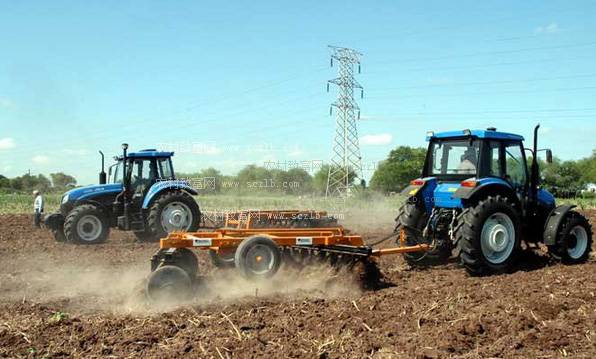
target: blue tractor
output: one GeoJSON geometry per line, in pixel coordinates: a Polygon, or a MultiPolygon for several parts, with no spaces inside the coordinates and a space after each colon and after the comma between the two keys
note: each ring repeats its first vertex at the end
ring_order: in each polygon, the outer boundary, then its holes
{"type": "Polygon", "coordinates": [[[82,244],[94,244],[103,242],[108,238],[110,227],[133,232],[140,241],[155,241],[173,231],[194,231],[198,229],[201,219],[201,213],[198,205],[192,196],[198,194],[187,181],[176,180],[172,163],[173,152],[163,152],[151,149],[127,154],[128,144],[122,144],[123,154],[115,157],[116,163],[109,167],[108,182],[104,168],[104,159],[102,151],[102,168],[99,178],[99,184],[72,189],[63,195],[59,213],[49,214],[44,219],[44,223],[52,232],[56,240],[82,244]]]}
{"type": "Polygon", "coordinates": [[[552,162],[552,152],[548,150],[539,150],[537,146],[539,124],[534,129],[533,149],[524,148],[522,136],[498,131],[494,128],[437,133],[429,132],[426,137],[429,145],[421,178],[413,180],[402,192],[409,198],[400,210],[397,219],[401,240],[409,244],[427,243],[431,249],[426,253],[407,253],[404,258],[412,265],[430,265],[446,261],[455,249],[461,263],[470,275],[485,275],[510,271],[515,264],[523,241],[529,246],[539,243],[546,245],[550,254],[565,264],[581,263],[587,260],[592,247],[592,231],[588,220],[569,205],[556,206],[554,196],[540,186],[540,176],[537,155],[539,151],[546,151],[546,162],[552,162]],[[532,156],[531,165],[527,166],[526,151],[532,156]]]}

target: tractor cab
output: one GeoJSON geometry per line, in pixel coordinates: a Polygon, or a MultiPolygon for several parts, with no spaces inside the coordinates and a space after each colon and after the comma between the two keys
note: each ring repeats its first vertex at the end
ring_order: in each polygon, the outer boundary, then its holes
{"type": "MultiPolygon", "coordinates": [[[[511,196],[516,198],[525,209],[527,201],[536,199],[531,190],[533,183],[526,159],[522,136],[503,132],[498,132],[493,127],[486,130],[468,130],[437,133],[429,132],[427,138],[429,145],[421,180],[419,182],[431,181],[436,185],[429,197],[425,198],[429,211],[434,206],[449,208],[458,208],[462,206],[462,201],[470,199],[470,195],[478,188],[488,185],[502,185],[509,189],[511,196]]],[[[554,205],[554,200],[548,193],[541,191],[542,204],[550,208],[554,205]]]]}
{"type": "Polygon", "coordinates": [[[426,243],[433,249],[423,254],[407,253],[403,256],[412,265],[440,262],[451,256],[452,249],[457,249],[462,263],[470,274],[479,275],[509,271],[514,262],[522,240],[528,243],[542,242],[547,245],[551,254],[566,263],[577,263],[585,261],[591,248],[591,232],[587,219],[567,205],[556,207],[554,195],[541,188],[537,156],[539,151],[546,151],[546,162],[552,162],[552,153],[549,149],[542,150],[537,147],[539,125],[534,128],[533,148],[524,148],[522,136],[498,131],[494,128],[433,133],[427,133],[428,149],[421,177],[411,181],[403,192],[408,198],[397,217],[398,225],[401,229],[401,239],[411,245],[426,243]],[[526,152],[532,155],[531,166],[527,165],[526,152]]]}
{"type": "Polygon", "coordinates": [[[163,152],[152,149],[146,149],[138,152],[128,153],[124,162],[123,156],[115,156],[116,163],[109,168],[108,178],[110,183],[118,183],[122,184],[125,177],[129,182],[130,190],[134,197],[144,197],[151,186],[160,181],[175,180],[171,157],[175,154],[172,152],[163,152]]]}

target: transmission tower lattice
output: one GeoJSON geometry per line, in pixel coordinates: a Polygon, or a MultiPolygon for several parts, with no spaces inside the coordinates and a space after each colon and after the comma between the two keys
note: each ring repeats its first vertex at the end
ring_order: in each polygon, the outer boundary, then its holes
{"type": "Polygon", "coordinates": [[[354,98],[354,89],[361,89],[361,99],[363,95],[363,87],[354,79],[354,67],[358,64],[358,73],[360,73],[360,59],[362,54],[352,49],[340,47],[330,46],[331,52],[331,64],[332,68],[335,60],[339,62],[338,77],[328,81],[327,90],[329,92],[329,84],[336,84],[339,89],[338,99],[330,106],[330,114],[334,113],[332,107],[336,107],[336,125],[326,189],[326,197],[332,196],[345,197],[349,195],[352,184],[363,177],[356,119],[360,117],[360,110],[354,98]]]}

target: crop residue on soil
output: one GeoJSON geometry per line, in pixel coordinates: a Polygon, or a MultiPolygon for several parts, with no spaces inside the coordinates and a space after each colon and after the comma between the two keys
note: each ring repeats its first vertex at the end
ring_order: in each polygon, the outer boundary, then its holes
{"type": "MultiPolygon", "coordinates": [[[[115,231],[107,243],[95,246],[75,246],[54,242],[46,231],[32,230],[28,216],[8,215],[0,217],[0,357],[39,356],[138,356],[159,358],[186,355],[198,357],[405,357],[561,357],[596,358],[596,284],[593,278],[596,268],[594,253],[587,264],[576,266],[553,265],[544,256],[528,254],[528,263],[513,274],[471,279],[454,263],[425,270],[409,270],[399,256],[381,258],[379,266],[389,286],[373,291],[361,291],[353,278],[325,267],[296,272],[285,270],[272,282],[258,285],[247,283],[231,272],[213,269],[204,253],[199,256],[200,268],[210,289],[201,297],[172,311],[148,311],[142,295],[142,282],[149,268],[149,259],[156,249],[156,244],[136,243],[131,235],[115,231]]],[[[392,229],[385,231],[372,229],[362,234],[373,242],[392,229]]],[[[591,211],[592,223],[596,213],[591,211]]]]}

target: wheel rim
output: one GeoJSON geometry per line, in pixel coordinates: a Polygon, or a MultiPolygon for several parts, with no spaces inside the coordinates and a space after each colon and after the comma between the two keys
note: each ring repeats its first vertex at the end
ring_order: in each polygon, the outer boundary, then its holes
{"type": "Polygon", "coordinates": [[[103,228],[102,222],[99,218],[94,215],[84,215],[77,223],[77,234],[79,238],[85,241],[93,241],[98,239],[102,232],[103,228]]]}
{"type": "Polygon", "coordinates": [[[271,271],[274,266],[275,262],[275,255],[272,249],[268,246],[257,244],[252,247],[246,254],[246,268],[256,275],[262,275],[266,274],[271,271]]]}
{"type": "Polygon", "coordinates": [[[168,233],[174,231],[183,230],[187,230],[190,228],[192,221],[192,213],[189,207],[185,204],[181,202],[172,202],[167,204],[163,210],[161,216],[161,222],[162,226],[168,233]]]}
{"type": "Polygon", "coordinates": [[[487,260],[491,263],[496,264],[500,264],[506,261],[510,256],[513,251],[515,244],[515,228],[513,222],[508,215],[498,212],[490,216],[484,223],[481,234],[481,246],[482,252],[487,260]]]}
{"type": "Polygon", "coordinates": [[[581,258],[584,254],[587,248],[588,242],[588,235],[586,230],[582,225],[577,225],[570,230],[567,247],[567,252],[569,256],[573,259],[577,259],[581,258]]]}

